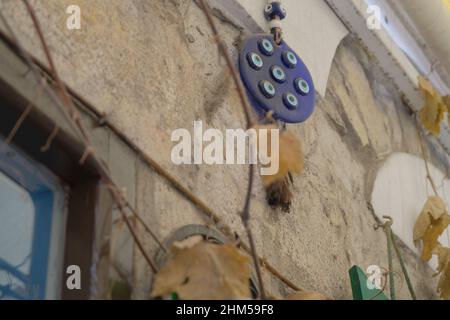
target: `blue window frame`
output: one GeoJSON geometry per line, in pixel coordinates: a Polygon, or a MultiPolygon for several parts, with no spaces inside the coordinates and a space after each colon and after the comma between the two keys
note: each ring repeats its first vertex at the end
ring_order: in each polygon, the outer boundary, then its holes
{"type": "Polygon", "coordinates": [[[19,150],[4,143],[0,137],[0,299],[55,299],[59,297],[62,271],[66,214],[63,185],[54,175],[41,165],[29,158],[19,150]]]}

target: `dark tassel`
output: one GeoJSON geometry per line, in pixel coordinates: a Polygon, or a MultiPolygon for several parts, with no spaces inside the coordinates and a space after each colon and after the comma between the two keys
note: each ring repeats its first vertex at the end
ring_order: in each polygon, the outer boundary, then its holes
{"type": "Polygon", "coordinates": [[[289,179],[286,176],[283,180],[281,180],[273,183],[266,188],[266,198],[270,206],[275,207],[280,207],[283,212],[290,212],[290,209],[292,197],[292,193],[289,188],[289,180],[291,180],[292,182],[292,177],[289,173],[289,179]]]}

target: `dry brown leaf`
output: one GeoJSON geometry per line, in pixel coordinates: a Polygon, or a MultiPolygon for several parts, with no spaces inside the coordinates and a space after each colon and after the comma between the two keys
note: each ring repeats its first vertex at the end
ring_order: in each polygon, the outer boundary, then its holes
{"type": "Polygon", "coordinates": [[[449,125],[450,123],[450,95],[446,95],[448,96],[443,97],[443,101],[446,106],[448,114],[447,113],[448,121],[449,125]]]}
{"type": "Polygon", "coordinates": [[[422,123],[427,130],[431,133],[435,135],[439,135],[440,131],[440,125],[444,117],[444,113],[449,111],[441,95],[437,92],[429,81],[422,77],[419,77],[419,87],[421,92],[425,99],[425,105],[419,112],[419,117],[422,123]]]}
{"type": "Polygon", "coordinates": [[[177,248],[172,251],[172,255],[167,262],[156,275],[152,292],[152,297],[156,297],[173,294],[175,291],[180,299],[250,299],[251,295],[249,283],[250,275],[250,258],[242,253],[235,247],[231,245],[218,245],[206,242],[200,242],[189,248],[177,248]]]}
{"type": "Polygon", "coordinates": [[[427,200],[414,226],[413,238],[414,242],[422,240],[423,244],[422,255],[422,259],[426,261],[431,259],[433,250],[435,249],[438,244],[438,238],[450,223],[450,217],[447,212],[446,206],[442,199],[436,196],[430,196],[427,200]]]}
{"type": "MultiPolygon", "coordinates": [[[[274,158],[278,158],[279,168],[277,173],[273,175],[261,175],[263,184],[266,187],[277,181],[282,181],[287,176],[288,172],[299,174],[303,171],[304,163],[304,157],[301,144],[298,138],[291,132],[280,130],[279,139],[279,154],[274,156],[274,158]]],[[[277,127],[273,125],[260,125],[252,127],[257,131],[261,129],[277,129],[277,127]]],[[[268,130],[267,136],[268,146],[268,150],[271,150],[271,136],[268,130]]]]}
{"type": "Polygon", "coordinates": [[[446,95],[448,96],[443,97],[443,101],[445,105],[446,105],[449,112],[450,112],[450,95],[446,95]]]}
{"type": "Polygon", "coordinates": [[[438,286],[437,290],[441,298],[446,300],[450,300],[450,249],[440,246],[438,246],[435,251],[438,257],[438,274],[441,274],[438,282],[438,286]]]}
{"type": "Polygon", "coordinates": [[[419,87],[421,91],[427,93],[431,95],[435,95],[436,93],[436,91],[433,86],[432,83],[422,76],[419,76],[418,79],[419,87]]]}
{"type": "Polygon", "coordinates": [[[427,231],[423,239],[424,246],[423,249],[422,258],[427,261],[431,258],[433,249],[439,244],[438,240],[437,240],[450,223],[450,215],[446,215],[441,218],[437,220],[432,221],[432,225],[427,231]]]}
{"type": "Polygon", "coordinates": [[[427,200],[422,209],[421,213],[417,219],[414,228],[414,241],[416,241],[423,237],[423,236],[431,223],[431,216],[435,220],[439,219],[442,216],[447,213],[446,207],[444,201],[440,197],[434,196],[430,196],[427,200]]]}
{"type": "Polygon", "coordinates": [[[302,291],[298,291],[290,294],[286,296],[285,300],[332,300],[332,299],[322,294],[315,292],[302,291]]]}

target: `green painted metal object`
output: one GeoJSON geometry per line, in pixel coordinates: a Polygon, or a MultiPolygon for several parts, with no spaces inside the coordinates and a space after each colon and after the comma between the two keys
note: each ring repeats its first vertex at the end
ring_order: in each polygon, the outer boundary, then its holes
{"type": "Polygon", "coordinates": [[[355,300],[389,300],[383,292],[376,288],[372,289],[368,288],[367,283],[368,278],[362,269],[355,265],[349,269],[349,274],[351,283],[353,298],[355,300]]]}

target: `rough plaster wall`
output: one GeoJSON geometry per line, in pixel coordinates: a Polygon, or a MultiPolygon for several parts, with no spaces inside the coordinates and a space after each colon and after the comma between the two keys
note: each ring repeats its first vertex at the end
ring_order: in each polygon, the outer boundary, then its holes
{"type": "MultiPolygon", "coordinates": [[[[62,78],[90,101],[144,150],[173,174],[218,213],[243,237],[243,230],[238,214],[243,202],[247,175],[245,166],[173,166],[170,160],[170,133],[177,128],[191,128],[194,120],[203,120],[204,127],[224,128],[238,128],[244,125],[243,113],[223,62],[220,58],[202,13],[195,3],[189,0],[155,1],[136,0],[128,1],[47,0],[33,2],[62,78]],[[70,4],[79,4],[82,9],[82,31],[68,31],[65,27],[65,7],[70,4]]],[[[318,100],[316,112],[305,124],[287,126],[303,140],[306,157],[306,167],[303,176],[295,178],[293,203],[290,214],[267,206],[263,188],[258,178],[252,196],[252,224],[259,254],[265,257],[294,283],[308,290],[316,290],[338,299],[351,299],[348,270],[354,263],[364,267],[374,264],[387,267],[386,241],[383,232],[374,230],[375,219],[368,201],[374,172],[382,160],[391,152],[402,151],[419,154],[419,146],[413,121],[395,90],[362,49],[348,38],[338,49],[332,68],[326,98],[318,100]]],[[[135,189],[137,209],[163,239],[177,227],[187,224],[204,222],[198,211],[145,165],[139,162],[136,166],[136,182],[135,189]]],[[[1,4],[27,48],[43,61],[43,55],[24,9],[14,0],[2,0],[1,4]]],[[[404,247],[403,253],[419,298],[436,298],[431,270],[404,247]]],[[[136,298],[147,298],[152,276],[139,253],[135,252],[133,268],[136,298]]],[[[217,20],[220,30],[234,56],[242,30],[223,20],[217,20]]],[[[269,273],[264,272],[267,287],[274,297],[290,291],[269,273]]],[[[147,236],[145,244],[151,254],[155,252],[156,245],[147,236]]],[[[409,298],[405,284],[397,296],[409,298]]],[[[401,270],[396,262],[395,271],[401,270]]]]}

